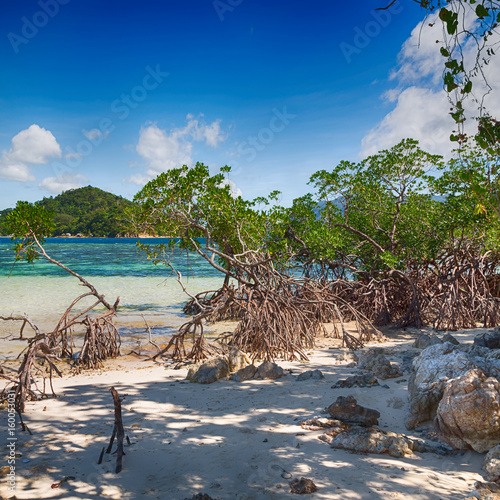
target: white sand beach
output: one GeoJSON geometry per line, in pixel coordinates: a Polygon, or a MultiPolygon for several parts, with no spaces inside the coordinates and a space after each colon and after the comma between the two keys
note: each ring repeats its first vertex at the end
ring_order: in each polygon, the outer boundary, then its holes
{"type": "MultiPolygon", "coordinates": [[[[109,362],[103,370],[53,379],[57,398],[28,403],[24,417],[33,435],[17,430],[16,490],[9,491],[4,480],[0,490],[3,498],[30,499],[91,499],[95,498],[128,499],[147,498],[181,500],[203,493],[214,499],[233,500],[298,498],[290,490],[289,482],[302,477],[312,478],[318,489],[305,497],[313,499],[459,499],[469,496],[475,482],[482,480],[481,468],[484,455],[472,452],[443,456],[432,453],[415,453],[412,457],[394,458],[388,455],[359,454],[333,449],[317,438],[322,432],[300,428],[302,421],[319,414],[339,396],[352,394],[361,405],[378,410],[381,429],[421,437],[419,432],[408,432],[404,425],[407,409],[407,375],[381,382],[381,387],[332,389],[334,383],[360,371],[350,364],[352,357],[345,349],[332,348],[338,341],[322,338],[317,348],[311,351],[309,362],[278,362],[287,375],[277,380],[251,380],[241,383],[226,379],[207,385],[186,382],[187,368],[175,369],[128,356],[109,362]],[[102,465],[97,463],[102,448],[108,444],[114,423],[113,402],[109,389],[113,385],[124,398],[122,406],[124,428],[132,444],[126,445],[122,473],[114,474],[116,455],[105,453],[102,465]],[[325,379],[297,381],[296,375],[311,369],[321,369],[325,379]]],[[[397,351],[411,348],[412,335],[399,335],[397,339],[372,344],[397,351]]],[[[453,334],[462,342],[470,342],[474,332],[460,332],[453,334]]]]}

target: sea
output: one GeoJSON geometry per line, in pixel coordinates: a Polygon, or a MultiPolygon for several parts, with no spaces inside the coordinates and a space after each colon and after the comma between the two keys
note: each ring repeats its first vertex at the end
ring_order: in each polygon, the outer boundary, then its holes
{"type": "MultiPolygon", "coordinates": [[[[178,282],[176,273],[166,264],[154,264],[137,246],[138,238],[47,238],[43,246],[49,256],[81,275],[112,303],[120,296],[116,322],[125,345],[147,342],[147,322],[154,337],[163,338],[171,336],[189,318],[181,311],[189,297],[178,282]]],[[[78,279],[42,257],[32,264],[21,261],[15,262],[13,243],[8,237],[0,237],[0,316],[26,316],[43,331],[52,331],[63,313],[73,300],[86,291],[78,279]]],[[[222,285],[223,276],[198,255],[176,249],[165,251],[164,258],[181,274],[183,283],[188,293],[193,295],[206,290],[216,290],[222,285]]],[[[18,335],[20,324],[10,321],[0,321],[0,337],[5,339],[18,335]]],[[[146,244],[169,243],[167,238],[149,238],[141,241],[146,244]]],[[[86,299],[76,306],[76,310],[81,310],[92,302],[86,299]]]]}

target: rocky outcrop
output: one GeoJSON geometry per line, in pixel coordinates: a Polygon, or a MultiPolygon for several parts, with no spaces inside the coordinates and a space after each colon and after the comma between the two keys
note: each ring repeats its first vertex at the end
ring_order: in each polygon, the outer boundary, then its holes
{"type": "Polygon", "coordinates": [[[481,369],[489,376],[498,377],[500,373],[500,351],[492,350],[475,345],[456,345],[446,342],[428,347],[413,361],[412,370],[408,385],[409,415],[407,422],[407,428],[412,429],[421,423],[434,418],[445,389],[450,380],[459,377],[468,371],[477,368],[481,369]]]}
{"type": "Polygon", "coordinates": [[[429,445],[421,440],[412,439],[401,434],[390,432],[386,432],[378,429],[353,426],[347,430],[339,433],[330,440],[327,431],[320,439],[329,443],[332,448],[348,450],[363,453],[388,454],[396,458],[413,455],[413,452],[431,452],[441,454],[446,454],[451,450],[439,445],[429,445]]]}
{"type": "Polygon", "coordinates": [[[421,333],[417,335],[417,336],[413,344],[414,348],[424,349],[432,345],[441,344],[442,340],[434,334],[429,334],[421,333]]]}
{"type": "Polygon", "coordinates": [[[334,389],[339,388],[351,388],[355,386],[360,387],[368,387],[379,386],[378,380],[374,375],[370,374],[365,374],[363,375],[357,375],[351,376],[334,384],[334,385],[330,387],[334,389]]]}
{"type": "Polygon", "coordinates": [[[463,499],[465,500],[500,500],[500,487],[498,484],[490,482],[488,483],[484,483],[477,481],[474,485],[475,489],[472,493],[472,495],[463,499]]]}
{"type": "Polygon", "coordinates": [[[324,376],[320,369],[316,369],[318,370],[310,370],[302,373],[296,377],[296,381],[303,381],[311,379],[316,380],[324,379],[324,376]]]}
{"type": "Polygon", "coordinates": [[[500,331],[497,329],[494,330],[481,333],[475,336],[474,340],[474,344],[483,347],[490,349],[500,349],[500,331]]]}
{"type": "Polygon", "coordinates": [[[313,493],[317,491],[317,487],[311,479],[303,477],[295,480],[290,483],[290,492],[294,494],[309,494],[313,493]]]}
{"type": "Polygon", "coordinates": [[[252,379],[255,375],[257,371],[257,367],[256,367],[252,364],[249,365],[239,370],[231,376],[231,379],[237,382],[244,382],[244,381],[252,379]]]}
{"type": "Polygon", "coordinates": [[[500,480],[500,445],[497,445],[489,450],[485,457],[483,465],[484,477],[489,481],[496,482],[500,480]]]}
{"type": "Polygon", "coordinates": [[[199,366],[190,367],[186,379],[194,383],[209,384],[228,376],[230,372],[228,363],[223,358],[214,358],[199,366]]]}
{"type": "Polygon", "coordinates": [[[327,408],[327,411],[333,419],[348,423],[368,426],[377,425],[380,414],[377,410],[369,409],[357,404],[356,399],[350,395],[346,397],[339,396],[336,401],[327,408]]]}
{"type": "Polygon", "coordinates": [[[393,365],[386,357],[381,349],[374,348],[364,351],[357,355],[357,367],[364,370],[370,370],[376,377],[384,380],[386,379],[399,377],[403,374],[401,368],[397,365],[393,365]]]}
{"type": "Polygon", "coordinates": [[[261,364],[258,368],[254,378],[263,379],[277,379],[283,377],[284,373],[283,369],[275,363],[267,361],[261,364]]]}
{"type": "Polygon", "coordinates": [[[227,362],[231,373],[236,372],[240,370],[251,364],[251,360],[247,356],[246,354],[236,348],[232,348],[229,353],[227,357],[227,362]]]}
{"type": "Polygon", "coordinates": [[[442,342],[448,342],[454,345],[459,345],[460,343],[454,336],[449,333],[446,333],[442,338],[442,342]]]}
{"type": "Polygon", "coordinates": [[[457,449],[466,449],[471,448],[480,453],[486,452],[500,443],[500,384],[497,379],[487,376],[481,369],[472,369],[459,377],[450,381],[446,387],[437,409],[436,424],[439,435],[442,440],[457,449]]]}

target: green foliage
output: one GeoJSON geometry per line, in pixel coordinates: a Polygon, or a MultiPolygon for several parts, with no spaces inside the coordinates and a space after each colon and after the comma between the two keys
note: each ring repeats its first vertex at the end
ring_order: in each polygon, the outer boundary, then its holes
{"type": "MultiPolygon", "coordinates": [[[[230,172],[230,167],[222,167],[221,173],[211,176],[208,167],[198,162],[192,169],[185,166],[167,171],[148,183],[136,196],[134,200],[140,207],[135,222],[140,231],[155,234],[166,234],[180,239],[171,243],[178,244],[180,248],[195,251],[199,248],[198,239],[204,239],[206,249],[214,244],[223,254],[231,256],[240,255],[249,249],[255,252],[261,251],[270,227],[266,222],[265,212],[253,209],[257,202],[244,200],[241,196],[236,197],[232,195],[229,184],[224,175],[230,172]]],[[[164,249],[160,247],[142,246],[148,251],[150,258],[159,259],[164,249]]],[[[222,256],[218,261],[227,269],[232,265],[222,256]]],[[[265,198],[257,201],[268,203],[265,198]]]]}
{"type": "Polygon", "coordinates": [[[475,232],[492,234],[498,230],[500,218],[500,157],[496,154],[491,154],[481,147],[468,145],[460,153],[457,157],[450,160],[447,165],[441,167],[442,173],[432,184],[432,189],[438,194],[445,196],[443,224],[448,232],[467,231],[470,238],[475,232]]]}
{"type": "MultiPolygon", "coordinates": [[[[109,236],[113,237],[131,232],[128,211],[133,208],[133,203],[126,199],[93,187],[88,186],[82,188],[69,190],[55,197],[44,198],[37,203],[54,214],[54,229],[50,236],[59,236],[68,233],[73,235],[80,234],[87,236],[104,237],[109,236]]],[[[10,234],[5,224],[8,211],[0,213],[0,234],[10,234]]]]}
{"type": "Polygon", "coordinates": [[[311,182],[317,189],[318,197],[323,204],[321,210],[322,231],[315,232],[327,241],[324,251],[317,256],[322,260],[347,262],[351,267],[367,271],[393,268],[406,269],[414,259],[431,259],[440,243],[439,226],[439,206],[426,191],[429,180],[427,170],[442,163],[440,157],[426,153],[419,149],[417,141],[406,139],[390,150],[385,150],[358,163],[342,162],[330,172],[320,171],[311,176],[311,182]],[[329,237],[325,239],[325,232],[329,232],[329,237]]]}
{"type": "Polygon", "coordinates": [[[11,240],[16,242],[14,248],[16,255],[16,261],[21,260],[32,262],[38,258],[36,239],[43,245],[44,238],[50,235],[54,229],[52,214],[42,205],[19,201],[16,206],[6,217],[6,227],[11,236],[11,240]]]}
{"type": "MultiPolygon", "coordinates": [[[[449,94],[452,109],[450,114],[458,127],[458,131],[453,133],[449,139],[463,145],[468,140],[463,127],[465,119],[463,107],[463,102],[472,92],[473,85],[472,79],[483,79],[485,95],[492,89],[490,83],[486,81],[483,69],[494,55],[497,43],[493,35],[497,33],[498,24],[500,20],[500,3],[496,0],[459,0],[444,3],[439,0],[426,0],[417,2],[429,13],[435,11],[439,12],[438,18],[442,24],[444,37],[440,38],[440,53],[445,59],[443,75],[444,88],[449,94]],[[472,57],[464,58],[464,53],[470,53],[471,50],[476,51],[472,57]]],[[[489,133],[497,122],[486,116],[486,120],[480,119],[477,143],[484,148],[488,148],[495,144],[500,144],[500,138],[498,133],[489,133]]],[[[474,95],[478,103],[478,116],[483,117],[484,113],[483,104],[480,96],[474,95]]]]}

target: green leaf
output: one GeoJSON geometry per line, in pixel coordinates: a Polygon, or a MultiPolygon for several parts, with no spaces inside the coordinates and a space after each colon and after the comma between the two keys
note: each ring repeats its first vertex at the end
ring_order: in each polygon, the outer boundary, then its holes
{"type": "Polygon", "coordinates": [[[485,8],[483,4],[478,4],[475,10],[476,14],[477,15],[479,19],[484,19],[484,18],[489,16],[489,13],[487,8],[485,8]]]}
{"type": "Polygon", "coordinates": [[[450,56],[450,52],[446,49],[443,47],[441,47],[440,50],[441,54],[445,57],[449,57],[450,56]]]}

